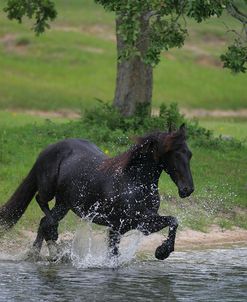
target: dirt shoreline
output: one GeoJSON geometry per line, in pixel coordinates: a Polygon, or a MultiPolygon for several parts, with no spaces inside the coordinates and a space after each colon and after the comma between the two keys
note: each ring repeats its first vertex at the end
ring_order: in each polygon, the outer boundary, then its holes
{"type": "MultiPolygon", "coordinates": [[[[178,232],[176,240],[176,251],[191,250],[203,249],[212,248],[218,248],[234,246],[247,246],[247,230],[241,229],[236,227],[230,230],[222,230],[219,226],[214,225],[208,230],[210,231],[206,233],[189,229],[183,230],[178,232]]],[[[164,240],[163,236],[157,233],[155,233],[144,239],[139,248],[144,251],[150,251],[158,245],[164,240]]]]}
{"type": "MultiPolygon", "coordinates": [[[[213,224],[207,233],[188,229],[179,231],[177,235],[175,250],[178,251],[199,250],[208,249],[227,248],[237,246],[247,246],[247,230],[241,229],[236,227],[230,230],[223,230],[219,227],[213,224]]],[[[8,255],[13,256],[22,253],[30,248],[35,238],[36,233],[31,231],[22,230],[13,236],[12,234],[7,234],[0,239],[0,255],[8,255]]],[[[155,233],[148,236],[143,236],[140,241],[138,249],[138,252],[143,253],[154,253],[155,249],[160,245],[165,238],[165,236],[159,233],[155,233]]],[[[67,243],[72,241],[74,237],[74,233],[70,232],[65,232],[60,235],[60,240],[61,244],[67,243]]],[[[124,245],[128,245],[128,235],[123,239],[124,245]]],[[[44,247],[45,252],[47,255],[47,248],[45,244],[44,247]]],[[[98,234],[96,236],[102,237],[102,235],[98,234]]]]}
{"type": "MultiPolygon", "coordinates": [[[[231,118],[236,117],[247,118],[247,109],[245,108],[235,110],[231,110],[215,109],[209,110],[202,108],[181,108],[180,112],[186,117],[189,118],[212,117],[224,117],[231,118]]],[[[18,108],[14,109],[5,110],[5,111],[16,114],[17,113],[22,113],[34,116],[37,116],[49,119],[56,118],[78,119],[81,117],[81,113],[79,111],[68,109],[60,109],[56,111],[50,111],[34,109],[25,109],[18,108]]],[[[157,115],[159,111],[157,108],[153,108],[152,111],[154,115],[157,115]]]]}

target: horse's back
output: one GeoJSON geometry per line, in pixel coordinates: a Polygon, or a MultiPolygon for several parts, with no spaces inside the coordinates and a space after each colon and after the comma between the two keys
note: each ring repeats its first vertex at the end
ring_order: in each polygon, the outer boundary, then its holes
{"type": "Polygon", "coordinates": [[[105,157],[104,153],[95,145],[92,143],[86,140],[80,139],[75,139],[69,138],[71,139],[66,139],[50,145],[45,149],[41,152],[37,160],[37,162],[45,161],[49,163],[52,162],[59,160],[62,158],[67,158],[68,156],[72,156],[79,159],[85,157],[85,156],[89,157],[100,158],[98,159],[105,157]]]}
{"type": "Polygon", "coordinates": [[[66,154],[66,157],[63,162],[67,162],[67,168],[75,166],[76,167],[83,169],[83,166],[89,166],[93,168],[96,168],[106,157],[106,155],[94,144],[86,140],[78,139],[66,139],[68,140],[61,141],[59,147],[63,150],[63,154],[66,154]]]}
{"type": "Polygon", "coordinates": [[[59,190],[59,186],[68,185],[82,176],[89,170],[95,170],[105,157],[104,153],[95,145],[86,140],[78,139],[65,139],[67,140],[60,141],[54,144],[50,145],[44,150],[40,154],[36,162],[36,172],[39,190],[39,193],[44,196],[44,199],[51,200],[59,190]]]}

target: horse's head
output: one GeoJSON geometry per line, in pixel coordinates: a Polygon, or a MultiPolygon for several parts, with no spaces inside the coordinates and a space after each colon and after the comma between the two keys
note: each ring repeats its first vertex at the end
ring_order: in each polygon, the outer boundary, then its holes
{"type": "MultiPolygon", "coordinates": [[[[190,161],[192,154],[187,145],[186,140],[186,133],[185,126],[183,123],[177,131],[167,133],[161,132],[155,132],[142,137],[136,137],[136,144],[127,152],[117,157],[110,160],[115,170],[120,167],[122,171],[128,167],[136,167],[136,165],[146,167],[141,173],[151,175],[152,166],[157,173],[158,171],[159,177],[162,169],[169,175],[178,188],[179,195],[182,199],[188,196],[194,191],[193,181],[190,169],[190,161]],[[144,165],[145,162],[148,165],[144,165]]],[[[137,169],[131,170],[131,171],[136,173],[137,169]]]]}
{"type": "Polygon", "coordinates": [[[183,124],[178,131],[172,132],[167,134],[161,138],[159,152],[161,156],[163,168],[166,172],[171,178],[178,188],[179,196],[182,198],[189,196],[194,190],[193,180],[190,168],[190,161],[192,156],[192,152],[189,149],[186,143],[186,134],[185,125],[183,124]]]}

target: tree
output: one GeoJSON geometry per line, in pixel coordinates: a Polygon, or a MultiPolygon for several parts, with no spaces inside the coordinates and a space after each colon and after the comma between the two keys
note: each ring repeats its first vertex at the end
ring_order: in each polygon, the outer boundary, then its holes
{"type": "MultiPolygon", "coordinates": [[[[243,12],[247,7],[247,0],[237,1],[239,0],[95,0],[95,2],[101,4],[107,10],[116,12],[116,27],[118,60],[116,86],[115,95],[113,104],[120,110],[122,114],[128,116],[134,114],[139,107],[149,109],[152,98],[153,72],[153,67],[159,63],[160,59],[160,55],[163,50],[167,50],[173,47],[182,47],[186,38],[187,34],[186,18],[191,18],[195,20],[199,23],[214,16],[220,17],[225,11],[240,22],[243,28],[240,33],[235,33],[235,39],[232,45],[229,45],[226,53],[221,55],[221,59],[224,63],[224,67],[229,68],[236,73],[246,71],[247,55],[247,14],[243,12]]],[[[46,28],[49,28],[49,22],[55,19],[57,13],[54,4],[52,0],[7,0],[5,11],[10,19],[17,19],[20,23],[25,16],[35,19],[34,30],[37,34],[44,32],[46,28]]]]}

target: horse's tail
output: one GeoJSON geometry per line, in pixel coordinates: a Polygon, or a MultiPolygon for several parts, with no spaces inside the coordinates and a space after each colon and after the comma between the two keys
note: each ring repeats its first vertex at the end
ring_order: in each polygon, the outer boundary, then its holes
{"type": "Polygon", "coordinates": [[[33,167],[27,176],[19,186],[14,193],[6,203],[0,209],[0,227],[6,230],[10,228],[17,223],[17,222],[21,217],[27,208],[37,190],[37,185],[35,169],[33,167]]]}

